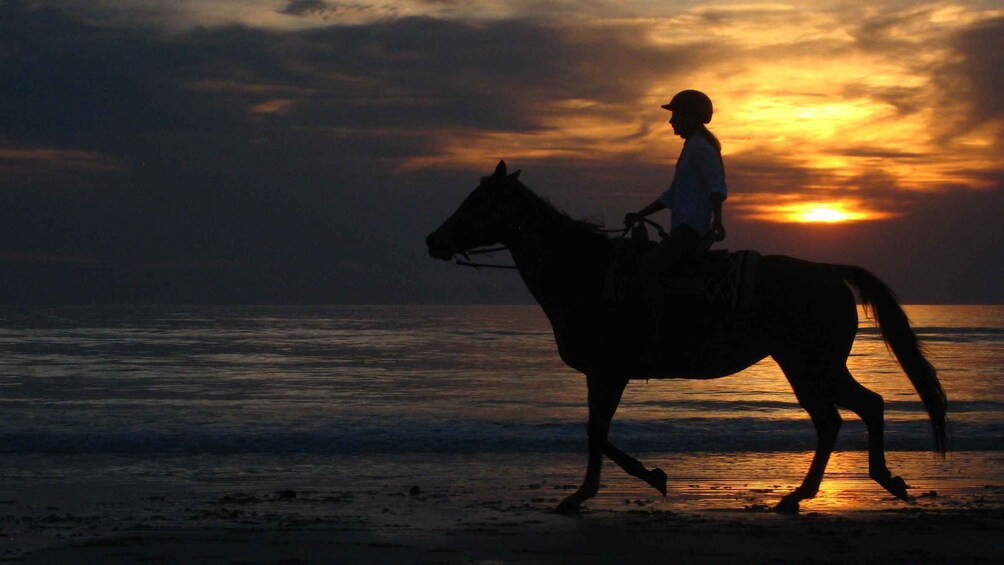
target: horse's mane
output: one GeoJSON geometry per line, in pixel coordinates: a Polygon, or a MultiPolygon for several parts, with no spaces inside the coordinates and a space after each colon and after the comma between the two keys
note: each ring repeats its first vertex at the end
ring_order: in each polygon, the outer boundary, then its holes
{"type": "Polygon", "coordinates": [[[581,220],[572,218],[567,212],[559,209],[551,203],[549,199],[538,194],[518,180],[516,180],[516,184],[534,204],[533,209],[537,211],[541,216],[550,216],[547,220],[560,222],[563,226],[570,230],[586,235],[596,237],[605,237],[600,230],[603,228],[602,224],[593,220],[581,220]]]}

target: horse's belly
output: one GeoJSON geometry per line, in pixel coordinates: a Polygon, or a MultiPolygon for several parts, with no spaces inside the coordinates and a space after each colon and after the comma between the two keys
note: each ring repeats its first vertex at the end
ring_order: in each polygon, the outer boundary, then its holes
{"type": "Polygon", "coordinates": [[[654,367],[642,378],[674,378],[697,379],[714,379],[736,374],[768,356],[760,351],[743,351],[731,350],[707,359],[702,356],[688,357],[683,355],[673,358],[656,362],[654,367]]]}
{"type": "Polygon", "coordinates": [[[619,375],[629,378],[670,378],[713,379],[737,373],[767,356],[767,349],[758,333],[747,321],[730,320],[723,324],[708,326],[700,323],[669,328],[662,336],[660,351],[654,356],[647,350],[653,346],[651,333],[653,329],[645,326],[627,326],[636,331],[625,331],[623,325],[611,324],[598,326],[584,323],[576,325],[555,326],[555,337],[559,355],[564,363],[584,373],[603,373],[619,375]]]}
{"type": "Polygon", "coordinates": [[[650,378],[677,378],[710,379],[732,375],[745,369],[769,355],[767,349],[748,327],[718,327],[711,331],[690,333],[687,339],[672,340],[664,346],[661,356],[657,356],[650,378]]]}

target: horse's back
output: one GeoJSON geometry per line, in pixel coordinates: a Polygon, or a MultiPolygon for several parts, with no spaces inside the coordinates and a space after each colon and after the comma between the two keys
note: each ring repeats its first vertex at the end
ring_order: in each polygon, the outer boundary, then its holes
{"type": "Polygon", "coordinates": [[[759,262],[757,284],[753,294],[752,312],[757,329],[771,341],[771,354],[785,351],[801,355],[824,344],[828,347],[837,342],[849,351],[857,331],[858,319],[855,297],[850,287],[831,265],[780,255],[764,255],[759,262]]]}

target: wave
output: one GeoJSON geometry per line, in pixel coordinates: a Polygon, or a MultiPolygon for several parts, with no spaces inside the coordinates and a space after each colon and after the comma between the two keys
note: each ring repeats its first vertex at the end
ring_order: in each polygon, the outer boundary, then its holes
{"type": "MultiPolygon", "coordinates": [[[[1004,328],[996,327],[954,327],[948,326],[944,327],[929,326],[913,328],[922,342],[937,342],[964,343],[976,341],[986,341],[997,342],[1004,341],[1004,328]]],[[[858,330],[858,335],[877,339],[882,336],[878,327],[862,325],[858,330]]]]}
{"type": "MultiPolygon", "coordinates": [[[[627,410],[634,408],[658,408],[667,410],[667,417],[671,417],[674,412],[690,412],[697,411],[712,414],[739,414],[751,412],[804,411],[796,401],[784,401],[747,399],[731,400],[696,399],[644,400],[634,399],[623,402],[622,407],[627,410]]],[[[1004,402],[984,400],[968,401],[956,401],[949,399],[949,415],[964,413],[1004,413],[1004,402]]],[[[581,401],[568,402],[541,400],[487,399],[476,403],[483,406],[506,405],[522,405],[540,408],[578,408],[583,405],[581,401]]],[[[898,413],[927,414],[921,401],[903,401],[886,399],[885,404],[886,415],[898,413]]]]}
{"type": "MultiPolygon", "coordinates": [[[[0,453],[130,454],[139,455],[174,454],[339,454],[440,453],[444,454],[586,452],[587,444],[584,422],[558,420],[534,423],[482,420],[440,421],[397,421],[368,419],[343,421],[313,428],[243,425],[224,428],[156,429],[74,429],[0,432],[0,453]]],[[[810,421],[755,418],[691,418],[651,421],[614,421],[610,439],[628,452],[716,452],[813,451],[816,435],[810,421]]],[[[993,422],[955,422],[951,437],[951,449],[970,451],[998,451],[1004,444],[1004,424],[993,422]]],[[[927,451],[932,445],[930,427],[925,420],[891,422],[886,431],[887,449],[897,451],[927,451]]],[[[837,449],[862,450],[867,448],[865,428],[859,421],[847,419],[842,429],[837,449]]]]}

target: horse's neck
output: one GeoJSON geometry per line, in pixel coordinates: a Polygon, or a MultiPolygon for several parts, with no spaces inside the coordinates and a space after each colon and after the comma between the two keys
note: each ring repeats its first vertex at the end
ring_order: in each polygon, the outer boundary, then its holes
{"type": "Polygon", "coordinates": [[[524,216],[524,221],[514,233],[510,241],[505,242],[510,248],[515,262],[530,291],[545,310],[555,307],[573,306],[577,303],[598,298],[602,289],[602,278],[606,267],[608,243],[604,236],[584,230],[566,217],[551,211],[538,212],[524,216]]]}

